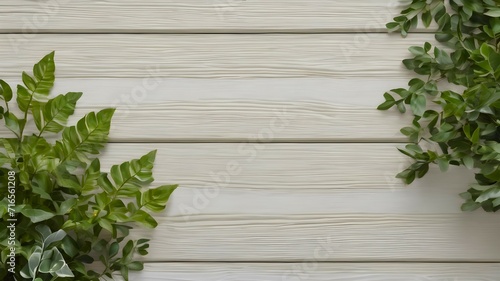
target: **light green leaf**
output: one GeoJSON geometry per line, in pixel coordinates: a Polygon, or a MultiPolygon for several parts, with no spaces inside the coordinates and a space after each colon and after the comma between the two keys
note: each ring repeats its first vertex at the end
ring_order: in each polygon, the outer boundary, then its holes
{"type": "Polygon", "coordinates": [[[470,201],[465,203],[464,203],[461,208],[463,212],[470,212],[476,210],[481,207],[481,204],[474,202],[470,201]]]}
{"type": "Polygon", "coordinates": [[[49,235],[44,241],[44,248],[47,249],[53,243],[61,241],[67,235],[65,231],[63,230],[59,230],[49,235]]]}
{"type": "Polygon", "coordinates": [[[142,262],[134,261],[136,262],[131,262],[131,263],[127,265],[129,269],[129,270],[134,271],[142,271],[144,268],[144,266],[142,262]]]}
{"type": "Polygon", "coordinates": [[[30,276],[32,278],[36,276],[36,274],[38,267],[40,264],[42,253],[42,248],[38,246],[36,246],[34,251],[30,256],[28,260],[28,264],[30,276]]]}
{"type": "Polygon", "coordinates": [[[33,223],[36,223],[50,219],[55,216],[54,215],[54,214],[43,210],[37,209],[33,209],[25,207],[21,212],[23,215],[29,218],[30,218],[33,223]]]}
{"type": "Polygon", "coordinates": [[[411,108],[414,115],[418,116],[422,116],[426,109],[426,100],[425,96],[421,95],[417,95],[413,97],[411,101],[411,108]]]}
{"type": "Polygon", "coordinates": [[[489,11],[484,13],[486,15],[491,17],[496,18],[500,17],[500,8],[491,8],[489,11]]]}

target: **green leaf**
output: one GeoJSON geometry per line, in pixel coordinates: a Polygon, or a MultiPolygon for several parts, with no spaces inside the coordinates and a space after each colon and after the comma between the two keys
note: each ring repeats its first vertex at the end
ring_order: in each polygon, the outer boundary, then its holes
{"type": "Polygon", "coordinates": [[[113,109],[104,109],[97,113],[91,112],[78,121],[77,125],[65,128],[62,133],[62,139],[56,142],[55,149],[56,154],[63,162],[69,159],[76,159],[83,162],[88,161],[88,156],[98,154],[99,152],[107,141],[112,117],[115,110],[113,109]]]}
{"type": "Polygon", "coordinates": [[[147,190],[143,195],[141,199],[141,206],[143,206],[151,211],[158,212],[163,210],[172,193],[177,189],[178,185],[164,185],[159,187],[147,190]]]}
{"type": "Polygon", "coordinates": [[[424,48],[417,46],[413,46],[409,48],[409,50],[412,54],[416,56],[420,56],[426,54],[426,50],[425,52],[424,48]]]}
{"type": "Polygon", "coordinates": [[[139,210],[130,218],[134,221],[143,225],[148,228],[156,228],[158,224],[157,222],[151,215],[144,211],[140,210],[139,210]]]}
{"type": "Polygon", "coordinates": [[[398,29],[399,29],[400,25],[399,23],[395,22],[391,22],[386,24],[386,28],[390,31],[394,31],[398,29]]]}
{"type": "Polygon", "coordinates": [[[28,89],[33,92],[35,92],[37,87],[36,83],[26,72],[22,72],[22,78],[23,82],[27,89],[28,89]]]}
{"type": "Polygon", "coordinates": [[[432,20],[432,16],[431,11],[427,11],[423,13],[421,17],[423,23],[426,28],[430,26],[432,20]]]}
{"type": "Polygon", "coordinates": [[[391,107],[395,105],[395,102],[393,101],[387,101],[381,104],[376,108],[379,110],[387,110],[391,108],[391,107]]]}
{"type": "Polygon", "coordinates": [[[50,219],[55,216],[53,215],[55,214],[39,209],[24,208],[21,212],[23,215],[29,218],[30,218],[33,223],[36,223],[50,219]]]}
{"type": "Polygon", "coordinates": [[[72,208],[78,203],[78,199],[76,198],[71,198],[62,202],[59,208],[58,215],[64,215],[71,211],[72,208]]]}
{"type": "Polygon", "coordinates": [[[87,194],[94,191],[98,180],[101,175],[100,168],[100,162],[98,158],[95,158],[91,163],[86,170],[82,178],[82,185],[81,183],[82,188],[82,192],[83,194],[87,194]]]}
{"type": "Polygon", "coordinates": [[[46,225],[42,224],[35,226],[36,231],[41,235],[41,241],[45,241],[46,238],[49,237],[50,234],[52,234],[52,232],[50,228],[46,225]]]}
{"type": "Polygon", "coordinates": [[[55,65],[54,56],[55,52],[51,52],[43,58],[36,64],[34,65],[33,70],[34,75],[37,82],[35,92],[44,95],[48,95],[53,86],[55,78],[55,69],[56,69],[55,65]]]}
{"type": "Polygon", "coordinates": [[[122,256],[124,260],[129,260],[132,258],[134,246],[134,242],[131,240],[129,240],[123,248],[122,251],[122,256]]]}
{"type": "Polygon", "coordinates": [[[467,202],[462,205],[461,210],[465,212],[470,212],[476,210],[481,207],[481,204],[474,202],[467,202]]]}
{"type": "Polygon", "coordinates": [[[480,136],[480,131],[479,126],[474,132],[470,140],[471,140],[472,143],[477,144],[479,142],[480,136]]]}
{"type": "Polygon", "coordinates": [[[401,103],[397,103],[397,107],[400,112],[400,113],[404,113],[406,112],[406,108],[404,104],[405,103],[399,102],[401,103]]]}
{"type": "Polygon", "coordinates": [[[114,232],[113,231],[113,225],[111,221],[105,218],[100,218],[98,221],[98,223],[102,228],[106,230],[110,233],[114,232]]]}
{"type": "Polygon", "coordinates": [[[80,97],[81,97],[82,93],[69,93],[65,95],[60,95],[55,98],[50,100],[46,103],[38,103],[34,104],[33,109],[33,114],[35,121],[36,125],[40,132],[46,131],[56,133],[60,132],[64,129],[68,119],[74,112],[76,104],[80,97]]]}
{"type": "Polygon", "coordinates": [[[469,169],[473,169],[474,167],[474,160],[471,156],[467,155],[462,158],[462,161],[465,167],[467,167],[469,169]]]}
{"type": "Polygon", "coordinates": [[[18,136],[20,135],[20,129],[21,127],[24,123],[24,121],[19,120],[15,115],[9,112],[6,112],[4,115],[5,123],[6,127],[11,131],[18,136]]]}
{"type": "Polygon", "coordinates": [[[495,199],[500,197],[500,187],[496,186],[491,188],[490,188],[482,193],[475,201],[475,202],[480,203],[490,199],[495,199]]]}
{"type": "Polygon", "coordinates": [[[109,250],[108,255],[109,253],[109,257],[113,257],[117,255],[119,251],[119,243],[117,242],[115,242],[111,244],[109,250]]]}
{"type": "Polygon", "coordinates": [[[99,184],[106,192],[115,194],[112,196],[135,197],[142,187],[154,181],[152,174],[152,171],[156,154],[156,149],[143,156],[139,159],[135,159],[121,164],[112,166],[110,174],[114,184],[112,184],[106,174],[101,177],[98,182],[99,184]]]}
{"type": "Polygon", "coordinates": [[[11,100],[13,96],[12,90],[8,83],[7,83],[3,80],[0,79],[0,97],[2,98],[7,102],[11,101],[11,100]]]}
{"type": "Polygon", "coordinates": [[[73,273],[64,259],[58,248],[52,248],[50,251],[44,251],[42,264],[40,266],[40,272],[44,273],[48,273],[54,276],[65,278],[63,277],[74,277],[73,273]]]}
{"type": "Polygon", "coordinates": [[[53,244],[53,243],[62,241],[62,239],[66,237],[67,233],[63,230],[59,230],[51,234],[46,238],[44,240],[44,248],[46,249],[53,244]]]}
{"type": "Polygon", "coordinates": [[[449,168],[449,161],[445,159],[441,158],[438,158],[438,165],[440,169],[442,172],[446,172],[449,168]]]}
{"type": "Polygon", "coordinates": [[[496,7],[498,8],[492,8],[487,12],[484,13],[485,15],[496,18],[500,17],[500,8],[496,7]]]}
{"type": "Polygon", "coordinates": [[[33,94],[29,92],[26,88],[18,84],[17,89],[17,95],[16,100],[19,108],[22,112],[26,112],[30,108],[32,99],[33,99],[33,94]]]}
{"type": "Polygon", "coordinates": [[[421,95],[416,95],[412,98],[411,103],[411,108],[414,115],[418,116],[422,116],[423,114],[426,110],[426,100],[425,96],[421,95]]]}
{"type": "Polygon", "coordinates": [[[79,251],[78,246],[76,242],[72,237],[68,236],[64,237],[60,246],[60,247],[68,256],[72,258],[79,254],[79,251]]]}
{"type": "Polygon", "coordinates": [[[134,271],[141,271],[145,268],[144,267],[142,262],[135,261],[137,262],[133,262],[127,265],[128,269],[134,271]]]}
{"type": "Polygon", "coordinates": [[[28,264],[30,276],[32,278],[36,276],[36,274],[38,267],[40,264],[42,253],[42,249],[36,245],[35,250],[30,256],[28,260],[28,264]]]}

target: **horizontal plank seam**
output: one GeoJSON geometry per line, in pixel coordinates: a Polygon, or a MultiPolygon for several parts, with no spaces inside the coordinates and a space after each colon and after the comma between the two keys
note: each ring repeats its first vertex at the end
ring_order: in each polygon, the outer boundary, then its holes
{"type": "Polygon", "coordinates": [[[367,141],[360,140],[352,141],[338,140],[340,141],[324,139],[326,140],[278,140],[267,142],[263,142],[253,139],[225,139],[221,140],[219,139],[209,140],[187,139],[181,139],[179,140],[173,140],[157,141],[159,140],[152,141],[148,140],[140,141],[142,140],[130,141],[115,141],[111,140],[107,143],[120,144],[166,144],[170,143],[175,144],[181,143],[194,144],[218,144],[216,143],[224,144],[247,143],[277,144],[373,144],[406,144],[410,141],[400,140],[402,141],[394,140],[365,140],[367,141]]]}
{"type": "MultiPolygon", "coordinates": [[[[272,31],[252,31],[252,30],[240,32],[230,32],[222,30],[219,32],[210,31],[204,32],[197,31],[191,32],[187,30],[184,32],[180,32],[177,30],[171,32],[167,31],[146,30],[132,31],[128,32],[124,31],[120,32],[114,31],[79,32],[77,29],[75,32],[61,31],[26,32],[22,32],[21,30],[9,31],[0,30],[0,35],[4,35],[8,34],[15,35],[31,34],[48,35],[58,34],[62,35],[66,34],[71,35],[77,34],[84,35],[94,35],[98,34],[117,35],[121,34],[130,35],[164,34],[173,35],[181,35],[185,34],[196,35],[219,35],[223,34],[228,35],[244,35],[248,34],[263,35],[269,34],[270,35],[296,35],[305,34],[303,35],[312,34],[318,35],[337,34],[386,34],[386,31],[368,31],[364,30],[342,31],[317,31],[304,29],[306,30],[295,30],[289,31],[283,30],[274,32],[272,31]]],[[[426,34],[435,32],[433,29],[428,31],[412,31],[413,34],[426,34]]]]}

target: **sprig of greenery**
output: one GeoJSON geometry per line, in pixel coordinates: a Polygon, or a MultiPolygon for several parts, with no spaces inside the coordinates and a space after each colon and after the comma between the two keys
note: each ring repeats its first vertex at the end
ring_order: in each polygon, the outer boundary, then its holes
{"type": "Polygon", "coordinates": [[[0,117],[15,137],[0,139],[0,195],[3,199],[0,203],[0,280],[71,280],[94,281],[113,277],[113,273],[118,272],[128,281],[128,271],[143,270],[143,263],[135,259],[135,254],[148,255],[148,239],[127,240],[134,223],[153,229],[158,224],[150,213],[163,211],[172,192],[176,189],[177,185],[167,185],[154,188],[147,188],[153,181],[153,169],[156,151],[150,152],[142,157],[113,166],[109,173],[101,172],[100,161],[96,158],[107,143],[114,109],[110,108],[88,113],[73,126],[66,126],[69,117],[74,113],[76,105],[83,93],[72,92],[51,98],[50,94],[55,78],[55,68],[54,53],[50,53],[33,67],[33,76],[23,71],[22,77],[23,85],[18,85],[15,97],[21,117],[14,113],[13,94],[12,88],[4,81],[0,79],[0,98],[6,107],[0,105],[0,117]],[[16,227],[16,274],[7,272],[7,257],[12,246],[8,244],[8,218],[17,218],[16,227]],[[15,208],[9,208],[8,191],[6,180],[10,170],[16,173],[15,208]],[[87,265],[96,262],[102,264],[103,269],[98,272],[87,269],[87,265]],[[37,132],[27,133],[25,129],[30,122],[34,123],[37,132]],[[58,141],[50,142],[44,136],[59,136],[58,141]]]}
{"type": "Polygon", "coordinates": [[[482,207],[485,211],[500,211],[500,0],[449,0],[413,0],[407,9],[403,10],[387,27],[390,31],[400,31],[404,37],[418,25],[419,17],[427,28],[435,21],[437,28],[435,37],[443,46],[438,48],[427,42],[420,46],[413,46],[409,48],[413,58],[403,60],[405,67],[421,76],[410,81],[408,89],[394,89],[384,94],[385,100],[377,109],[386,110],[395,106],[403,114],[409,105],[414,118],[411,125],[400,130],[412,143],[399,151],[415,160],[413,164],[396,176],[409,184],[427,173],[430,164],[437,164],[443,172],[451,165],[462,165],[475,171],[477,183],[472,185],[468,191],[461,194],[465,201],[461,208],[466,212],[482,207]],[[438,89],[438,83],[443,79],[460,91],[454,91],[448,86],[439,84],[443,90],[438,89]],[[424,149],[423,142],[440,147],[436,149],[424,149]]]}

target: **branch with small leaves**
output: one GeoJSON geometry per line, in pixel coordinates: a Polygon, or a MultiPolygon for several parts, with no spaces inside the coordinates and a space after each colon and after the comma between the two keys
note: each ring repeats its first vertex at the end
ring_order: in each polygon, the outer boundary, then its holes
{"type": "Polygon", "coordinates": [[[465,200],[461,210],[470,211],[482,208],[486,211],[495,212],[500,209],[500,0],[413,0],[407,9],[403,10],[387,27],[390,31],[399,31],[404,37],[419,24],[419,16],[425,27],[429,27],[433,21],[437,27],[435,38],[443,46],[437,47],[426,41],[422,46],[413,46],[409,48],[412,58],[403,60],[404,65],[420,77],[410,80],[408,89],[402,88],[394,89],[384,94],[385,102],[378,106],[378,110],[387,110],[395,106],[401,113],[406,113],[409,106],[414,118],[412,124],[401,129],[401,133],[409,138],[410,144],[400,151],[414,160],[413,164],[396,176],[409,184],[425,175],[431,164],[437,164],[442,171],[448,170],[449,165],[464,166],[475,172],[476,183],[460,196],[465,200]],[[440,80],[463,90],[456,92],[439,83],[445,90],[440,90],[438,84],[440,80]],[[428,143],[439,149],[424,149],[424,143],[428,143]]]}

